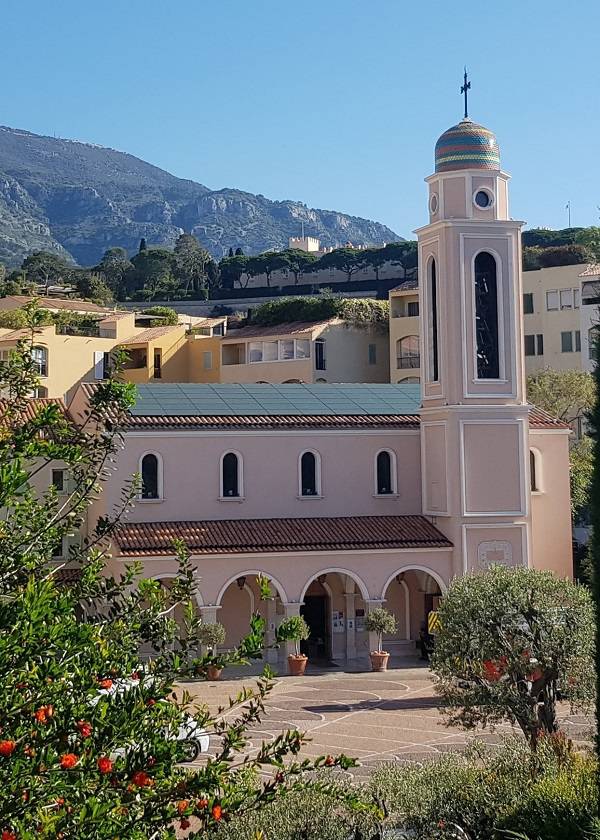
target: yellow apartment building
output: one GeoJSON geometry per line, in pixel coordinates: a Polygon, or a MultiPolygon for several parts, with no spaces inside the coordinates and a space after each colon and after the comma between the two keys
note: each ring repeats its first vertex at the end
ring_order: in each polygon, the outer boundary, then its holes
{"type": "Polygon", "coordinates": [[[420,382],[419,316],[419,299],[418,284],[416,280],[410,280],[389,291],[390,316],[389,327],[390,380],[394,383],[412,384],[420,382]]]}

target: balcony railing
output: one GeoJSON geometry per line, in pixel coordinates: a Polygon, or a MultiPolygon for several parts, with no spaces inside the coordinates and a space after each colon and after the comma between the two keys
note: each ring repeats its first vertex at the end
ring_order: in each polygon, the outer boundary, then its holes
{"type": "Polygon", "coordinates": [[[397,369],[412,369],[420,367],[420,354],[402,354],[397,357],[397,369]]]}

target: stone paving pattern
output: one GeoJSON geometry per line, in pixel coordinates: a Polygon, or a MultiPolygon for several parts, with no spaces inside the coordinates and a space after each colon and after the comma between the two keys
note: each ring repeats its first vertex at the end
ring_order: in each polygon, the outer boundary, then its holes
{"type": "MultiPolygon", "coordinates": [[[[351,772],[356,779],[365,778],[377,764],[388,761],[419,762],[451,750],[461,750],[475,738],[494,744],[512,731],[509,725],[500,725],[494,732],[479,730],[475,733],[446,727],[433,688],[433,681],[427,666],[414,666],[410,664],[382,673],[341,671],[337,669],[322,671],[308,671],[304,677],[278,677],[275,688],[265,702],[266,712],[261,723],[252,729],[250,750],[258,748],[263,740],[271,739],[286,729],[295,728],[305,732],[311,740],[302,748],[301,757],[314,757],[324,754],[343,752],[358,759],[361,766],[351,772]]],[[[252,676],[214,683],[200,682],[184,684],[198,702],[207,703],[212,710],[224,703],[244,685],[253,685],[252,676]]],[[[585,717],[568,714],[568,707],[561,710],[561,726],[574,741],[588,741],[591,736],[591,723],[585,717]]]]}

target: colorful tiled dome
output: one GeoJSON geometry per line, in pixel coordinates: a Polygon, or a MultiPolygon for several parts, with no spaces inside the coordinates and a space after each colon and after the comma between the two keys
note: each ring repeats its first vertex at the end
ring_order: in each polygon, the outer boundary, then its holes
{"type": "Polygon", "coordinates": [[[493,133],[484,127],[466,118],[457,125],[450,128],[441,135],[435,146],[435,172],[468,169],[475,169],[496,170],[500,168],[500,160],[498,143],[493,133]]]}

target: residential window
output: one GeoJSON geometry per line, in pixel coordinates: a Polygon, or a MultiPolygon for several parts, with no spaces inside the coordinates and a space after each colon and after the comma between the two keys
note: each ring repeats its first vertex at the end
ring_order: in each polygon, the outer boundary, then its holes
{"type": "Polygon", "coordinates": [[[325,343],[324,339],[317,339],[315,342],[315,370],[326,370],[325,343]]]}
{"type": "Polygon", "coordinates": [[[65,492],[66,488],[66,471],[62,469],[52,469],[52,485],[56,490],[60,494],[65,492]]]}
{"type": "Polygon", "coordinates": [[[525,356],[535,356],[535,335],[524,335],[524,344],[525,356]]]}
{"type": "Polygon", "coordinates": [[[546,305],[547,311],[553,311],[559,309],[559,295],[558,291],[546,291],[546,305]]]}
{"type": "Polygon", "coordinates": [[[149,453],[143,456],[141,463],[141,470],[142,490],[141,495],[142,499],[159,499],[159,464],[158,457],[153,453],[149,453]]]}
{"type": "Polygon", "coordinates": [[[162,379],[161,358],[161,351],[154,351],[153,360],[153,378],[158,379],[162,379]]]}
{"type": "Polygon", "coordinates": [[[289,360],[294,359],[294,340],[281,340],[279,343],[279,358],[282,360],[289,360]]]}
{"type": "Polygon", "coordinates": [[[377,486],[376,490],[378,495],[386,495],[393,494],[395,490],[393,479],[393,459],[392,455],[389,451],[383,450],[377,454],[376,463],[376,482],[377,486]]]}
{"type": "Polygon", "coordinates": [[[301,454],[300,465],[300,495],[304,497],[320,495],[320,484],[318,472],[318,466],[317,455],[312,452],[308,451],[301,454]]]}
{"type": "Polygon", "coordinates": [[[524,314],[533,314],[534,312],[533,293],[523,293],[523,310],[524,314]]]}
{"type": "Polygon", "coordinates": [[[249,342],[249,363],[263,362],[263,342],[249,342]]]}
{"type": "Polygon", "coordinates": [[[407,302],[407,316],[411,317],[419,315],[419,305],[418,301],[407,302]]]}
{"type": "Polygon", "coordinates": [[[581,352],[581,335],[580,331],[576,331],[575,334],[575,351],[577,352],[581,352]]]}
{"type": "Polygon", "coordinates": [[[420,368],[419,336],[407,336],[397,340],[397,369],[420,368]]]}
{"type": "Polygon", "coordinates": [[[57,560],[65,558],[66,554],[66,539],[64,536],[57,544],[52,551],[52,559],[57,560]]]}
{"type": "Polygon", "coordinates": [[[475,259],[475,275],[474,279],[475,293],[475,322],[476,346],[476,367],[478,379],[498,379],[500,374],[499,361],[498,299],[497,290],[497,276],[496,261],[492,254],[485,252],[480,252],[475,259]]]}
{"type": "Polygon", "coordinates": [[[310,341],[307,339],[300,339],[296,341],[296,359],[310,359],[310,341]]]}
{"type": "Polygon", "coordinates": [[[599,326],[592,326],[588,331],[588,356],[590,360],[594,360],[596,357],[596,345],[598,341],[599,337],[599,326]]]}
{"type": "Polygon", "coordinates": [[[222,459],[222,474],[221,478],[222,486],[222,497],[227,498],[240,498],[240,460],[237,454],[233,452],[227,452],[222,459]]]}
{"type": "Polygon", "coordinates": [[[530,460],[530,487],[531,491],[535,492],[539,490],[537,473],[536,466],[536,454],[531,449],[529,454],[530,460]]]}
{"type": "Polygon", "coordinates": [[[569,332],[561,332],[561,350],[564,354],[564,352],[573,352],[573,337],[572,332],[568,331],[569,332]]]}
{"type": "Polygon", "coordinates": [[[213,356],[212,351],[203,351],[203,370],[212,370],[213,364],[213,356]]]}
{"type": "Polygon", "coordinates": [[[573,309],[573,289],[566,289],[564,290],[560,290],[559,296],[560,298],[560,310],[573,309]]]}
{"type": "Polygon", "coordinates": [[[39,346],[34,346],[32,349],[32,358],[35,366],[36,372],[39,376],[46,377],[48,368],[48,353],[47,348],[39,346]]]}
{"type": "Polygon", "coordinates": [[[543,355],[544,353],[544,339],[543,334],[537,334],[536,338],[537,348],[537,355],[543,355]]]}
{"type": "Polygon", "coordinates": [[[278,341],[269,341],[263,342],[262,349],[262,360],[266,362],[273,361],[277,361],[278,357],[278,341]]]}
{"type": "Polygon", "coordinates": [[[32,395],[33,398],[48,398],[48,389],[45,387],[40,385],[33,388],[32,395]]]}
{"type": "Polygon", "coordinates": [[[375,365],[377,362],[376,355],[377,345],[371,342],[368,346],[368,361],[369,365],[375,365]]]}

